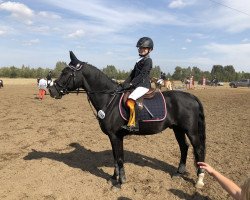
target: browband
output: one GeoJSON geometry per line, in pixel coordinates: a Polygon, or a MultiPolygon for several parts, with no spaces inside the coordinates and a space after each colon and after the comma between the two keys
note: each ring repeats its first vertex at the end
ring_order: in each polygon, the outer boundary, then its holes
{"type": "Polygon", "coordinates": [[[68,67],[75,71],[80,71],[78,70],[82,69],[83,65],[79,63],[75,66],[71,65],[67,65],[70,66],[68,67]]]}

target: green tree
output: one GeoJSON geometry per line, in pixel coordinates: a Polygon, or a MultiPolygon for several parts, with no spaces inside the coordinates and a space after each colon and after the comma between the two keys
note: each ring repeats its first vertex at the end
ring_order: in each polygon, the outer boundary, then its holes
{"type": "Polygon", "coordinates": [[[154,77],[159,78],[161,73],[161,69],[160,66],[156,66],[154,67],[153,67],[150,73],[150,77],[154,77]]]}
{"type": "Polygon", "coordinates": [[[20,76],[20,77],[27,78],[31,78],[32,76],[31,71],[29,67],[24,67],[26,66],[22,65],[20,76]]]}
{"type": "Polygon", "coordinates": [[[0,69],[2,70],[1,71],[0,76],[3,77],[10,77],[10,72],[11,72],[9,67],[4,67],[0,69]]]}
{"type": "Polygon", "coordinates": [[[245,71],[242,77],[246,79],[250,79],[250,73],[245,73],[245,71]]]}
{"type": "Polygon", "coordinates": [[[128,77],[132,70],[131,70],[127,72],[124,70],[120,71],[118,71],[117,80],[124,80],[128,77]]]}
{"type": "Polygon", "coordinates": [[[13,66],[11,67],[10,68],[10,72],[9,77],[12,78],[17,78],[19,74],[18,70],[19,69],[13,66]]]}
{"type": "Polygon", "coordinates": [[[43,78],[44,77],[43,68],[39,67],[38,69],[37,67],[36,74],[36,78],[43,78]]]}
{"type": "Polygon", "coordinates": [[[170,73],[167,73],[166,78],[167,79],[168,79],[172,80],[172,77],[170,73]]]}
{"type": "Polygon", "coordinates": [[[111,65],[107,65],[107,67],[102,69],[103,73],[105,73],[108,77],[117,79],[118,73],[117,68],[116,70],[115,66],[111,65]]]}
{"type": "Polygon", "coordinates": [[[230,81],[235,80],[236,76],[236,73],[234,67],[231,65],[226,66],[224,68],[224,72],[223,81],[228,81],[226,82],[230,81]]]}
{"type": "Polygon", "coordinates": [[[224,74],[224,70],[223,66],[219,65],[214,65],[211,71],[211,74],[212,78],[216,76],[216,77],[219,81],[223,80],[224,74]]]}
{"type": "Polygon", "coordinates": [[[202,71],[197,67],[193,67],[192,70],[192,75],[194,76],[194,80],[198,80],[202,79],[202,71]]]}
{"type": "MultiPolygon", "coordinates": [[[[212,76],[211,78],[211,75],[209,71],[205,71],[202,73],[202,77],[203,75],[206,79],[211,80],[212,76]]],[[[201,79],[202,78],[198,79],[201,80],[201,79]]]]}
{"type": "Polygon", "coordinates": [[[182,75],[183,71],[182,73],[182,68],[178,66],[174,68],[176,69],[175,70],[172,76],[174,80],[181,80],[182,75]]]}
{"type": "Polygon", "coordinates": [[[62,70],[67,66],[66,62],[58,61],[56,64],[55,69],[53,71],[53,77],[58,78],[60,75],[62,70]]]}

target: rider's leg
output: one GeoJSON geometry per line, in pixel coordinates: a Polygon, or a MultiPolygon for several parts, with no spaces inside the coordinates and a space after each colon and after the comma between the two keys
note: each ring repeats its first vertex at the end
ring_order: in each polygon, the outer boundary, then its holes
{"type": "Polygon", "coordinates": [[[128,124],[124,128],[128,129],[132,131],[139,131],[138,123],[137,121],[138,117],[135,115],[139,114],[135,112],[135,104],[136,100],[148,92],[149,90],[148,88],[140,87],[138,87],[130,94],[128,98],[127,105],[129,107],[130,111],[130,116],[128,124]]]}
{"type": "Polygon", "coordinates": [[[132,99],[128,99],[126,103],[127,107],[128,106],[130,110],[130,115],[129,120],[127,125],[130,126],[135,126],[135,101],[132,99]]]}

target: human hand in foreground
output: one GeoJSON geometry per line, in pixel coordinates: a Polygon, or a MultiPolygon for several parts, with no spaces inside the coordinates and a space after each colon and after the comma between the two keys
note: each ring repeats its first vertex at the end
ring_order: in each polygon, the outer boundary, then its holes
{"type": "Polygon", "coordinates": [[[198,164],[200,168],[205,169],[210,175],[214,173],[215,169],[208,164],[204,162],[199,162],[196,164],[198,164]]]}
{"type": "Polygon", "coordinates": [[[237,185],[231,180],[223,175],[208,164],[204,162],[199,162],[196,164],[200,166],[199,167],[206,170],[209,174],[215,178],[222,187],[224,189],[235,199],[238,200],[243,199],[245,200],[245,199],[249,200],[246,198],[241,198],[242,194],[241,195],[242,191],[241,188],[237,185]]]}

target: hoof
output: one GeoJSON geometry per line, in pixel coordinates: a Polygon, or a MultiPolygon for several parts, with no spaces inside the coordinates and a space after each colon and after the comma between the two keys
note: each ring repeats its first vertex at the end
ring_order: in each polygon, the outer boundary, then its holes
{"type": "Polygon", "coordinates": [[[118,180],[116,176],[111,176],[109,177],[111,178],[107,179],[107,183],[112,186],[116,185],[117,183],[118,185],[118,180]]]}
{"type": "Polygon", "coordinates": [[[121,190],[121,184],[119,183],[116,184],[111,187],[111,189],[113,192],[117,192],[121,190]]]}
{"type": "Polygon", "coordinates": [[[196,184],[195,187],[199,189],[203,187],[204,185],[203,179],[204,179],[205,174],[204,173],[200,173],[198,176],[198,179],[196,184]]]}
{"type": "Polygon", "coordinates": [[[199,189],[203,188],[204,184],[202,181],[198,181],[195,186],[195,187],[199,189]]]}
{"type": "Polygon", "coordinates": [[[182,174],[186,173],[186,166],[184,164],[180,164],[178,168],[177,174],[178,173],[182,174]]]}
{"type": "Polygon", "coordinates": [[[177,172],[172,175],[172,179],[174,179],[181,178],[183,174],[177,172]]]}
{"type": "Polygon", "coordinates": [[[121,184],[127,183],[126,182],[126,178],[124,176],[123,178],[119,178],[121,179],[119,180],[121,184]]]}
{"type": "Polygon", "coordinates": [[[115,180],[111,178],[107,180],[107,183],[112,186],[117,183],[117,181],[115,181],[115,180]],[[115,182],[116,182],[116,183],[115,183],[115,182]]]}

